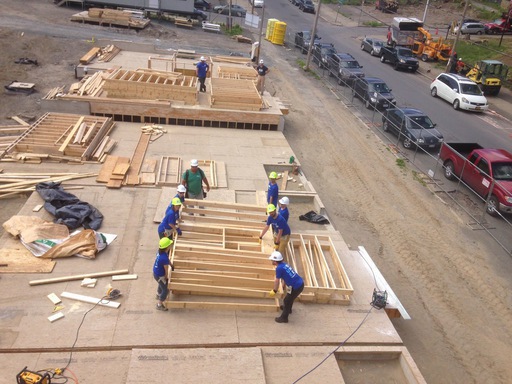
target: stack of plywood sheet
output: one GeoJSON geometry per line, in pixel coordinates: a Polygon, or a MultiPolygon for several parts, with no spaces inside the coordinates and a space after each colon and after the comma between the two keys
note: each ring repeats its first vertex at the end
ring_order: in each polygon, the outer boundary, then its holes
{"type": "MultiPolygon", "coordinates": [[[[275,277],[275,271],[268,258],[270,250],[259,243],[259,235],[266,221],[265,207],[251,205],[186,199],[186,205],[182,210],[182,221],[179,225],[183,232],[174,242],[171,259],[176,269],[171,275],[169,286],[174,295],[191,295],[208,296],[208,301],[183,301],[180,297],[171,299],[166,303],[169,308],[219,308],[261,310],[277,310],[279,302],[271,302],[267,291],[272,288],[275,277]],[[222,301],[214,297],[233,297],[244,299],[234,302],[222,301]]],[[[288,262],[305,279],[305,289],[299,300],[310,302],[338,304],[348,304],[353,290],[339,257],[329,236],[301,235],[293,235],[288,251],[288,262]]]]}
{"type": "Polygon", "coordinates": [[[107,25],[112,26],[112,25],[128,27],[138,29],[144,29],[150,22],[150,20],[145,18],[133,17],[131,13],[120,10],[97,8],[91,8],[87,11],[81,12],[72,16],[70,21],[86,22],[95,23],[101,25],[107,25]]]}
{"type": "Polygon", "coordinates": [[[222,78],[211,78],[211,108],[218,108],[251,111],[259,111],[262,107],[262,99],[257,89],[254,81],[250,80],[224,79],[222,78]]]}
{"type": "Polygon", "coordinates": [[[29,153],[38,153],[44,157],[48,156],[55,158],[62,157],[62,159],[75,158],[79,160],[91,160],[94,156],[98,159],[115,145],[115,141],[109,139],[108,134],[114,125],[112,118],[89,116],[84,116],[69,114],[47,113],[39,119],[10,146],[8,152],[29,153]],[[98,153],[99,148],[101,153],[98,153]]]}
{"type": "Polygon", "coordinates": [[[256,70],[251,67],[231,66],[222,64],[217,66],[218,72],[218,78],[238,79],[251,80],[256,80],[258,75],[256,70]]]}
{"type": "Polygon", "coordinates": [[[185,76],[180,74],[139,70],[134,71],[130,70],[119,70],[107,76],[103,88],[107,93],[107,97],[125,99],[162,100],[180,101],[190,105],[195,105],[197,98],[197,77],[185,76]]]}

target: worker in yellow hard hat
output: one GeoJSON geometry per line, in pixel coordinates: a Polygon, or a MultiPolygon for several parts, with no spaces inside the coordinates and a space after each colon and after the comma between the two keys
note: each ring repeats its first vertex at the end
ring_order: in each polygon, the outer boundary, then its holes
{"type": "Polygon", "coordinates": [[[171,202],[171,209],[167,213],[158,227],[158,233],[160,238],[168,237],[172,237],[173,233],[181,236],[183,231],[178,227],[179,221],[179,213],[181,205],[181,201],[179,197],[174,197],[171,202]]]}
{"type": "Polygon", "coordinates": [[[276,206],[278,205],[278,201],[279,189],[276,181],[278,176],[276,172],[272,171],[274,172],[270,172],[269,177],[269,181],[267,193],[267,204],[272,204],[276,206]]]}
{"type": "Polygon", "coordinates": [[[164,311],[168,311],[164,304],[168,294],[169,265],[174,272],[174,265],[170,262],[169,255],[173,241],[167,237],[162,237],[159,242],[159,247],[153,267],[153,275],[158,284],[156,298],[158,301],[156,307],[157,310],[164,311]]]}
{"type": "Polygon", "coordinates": [[[275,205],[269,204],[267,208],[268,217],[265,226],[260,234],[260,242],[272,224],[275,229],[274,238],[274,248],[280,252],[285,255],[291,232],[290,228],[283,216],[279,215],[275,205]]]}

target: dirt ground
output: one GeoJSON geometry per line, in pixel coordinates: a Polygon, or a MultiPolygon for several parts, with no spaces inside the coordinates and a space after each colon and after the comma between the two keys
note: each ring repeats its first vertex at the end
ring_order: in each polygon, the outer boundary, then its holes
{"type": "MultiPolygon", "coordinates": [[[[286,119],[285,134],[308,179],[313,183],[326,207],[330,219],[351,247],[362,245],[366,248],[413,319],[408,321],[394,319],[394,324],[427,381],[433,383],[509,383],[512,376],[511,309],[512,259],[495,249],[482,233],[471,231],[465,224],[465,219],[414,178],[411,169],[398,167],[391,151],[320,83],[297,69],[294,54],[281,48],[268,46],[275,58],[268,83],[278,96],[290,103],[292,109],[286,119]]],[[[41,116],[40,98],[53,87],[72,83],[74,79],[74,66],[92,45],[86,41],[94,33],[100,33],[97,27],[85,26],[82,38],[41,33],[38,20],[45,20],[58,29],[69,24],[67,17],[73,12],[68,9],[56,9],[51,3],[29,0],[22,2],[3,2],[0,26],[0,82],[4,85],[13,80],[36,83],[39,92],[29,96],[9,96],[2,94],[0,105],[0,124],[14,124],[8,117],[14,115],[29,119],[41,116]],[[38,66],[13,64],[20,57],[36,59],[42,64],[38,66]],[[35,24],[22,31],[15,22],[19,16],[35,24]],[[10,18],[14,27],[10,28],[5,21],[10,18]]],[[[195,35],[172,27],[171,32],[157,25],[137,35],[193,45],[195,35]]],[[[16,212],[24,199],[0,200],[0,218],[2,222],[16,212]]],[[[200,34],[199,46],[219,46],[219,36],[196,31],[200,34]]],[[[236,48],[228,38],[223,38],[227,49],[236,48]]],[[[133,32],[120,30],[120,37],[133,36],[133,32]]]]}

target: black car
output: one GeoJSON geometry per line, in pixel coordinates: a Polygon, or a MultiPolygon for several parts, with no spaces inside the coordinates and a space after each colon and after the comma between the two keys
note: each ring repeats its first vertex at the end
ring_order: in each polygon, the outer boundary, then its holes
{"type": "MultiPolygon", "coordinates": [[[[247,10],[241,6],[236,4],[232,4],[231,7],[231,16],[243,17],[245,18],[247,10]]],[[[225,15],[229,15],[230,11],[230,7],[227,5],[218,5],[214,7],[214,12],[225,15]]]]}
{"type": "Polygon", "coordinates": [[[355,79],[353,86],[353,95],[361,99],[365,104],[366,108],[370,109],[371,108],[384,109],[393,107],[396,101],[390,89],[382,79],[373,77],[363,77],[355,79]]]}
{"type": "Polygon", "coordinates": [[[365,77],[362,67],[363,68],[353,56],[347,53],[338,53],[332,56],[331,61],[329,68],[329,75],[337,77],[338,85],[352,85],[357,78],[365,77]]]}
{"type": "Polygon", "coordinates": [[[385,111],[382,118],[383,128],[385,132],[390,132],[397,136],[402,143],[404,148],[411,149],[416,146],[435,151],[439,150],[444,139],[443,136],[435,127],[436,126],[427,115],[418,109],[408,108],[399,109],[397,108],[392,108],[385,111]]]}
{"type": "Polygon", "coordinates": [[[194,0],[194,7],[199,10],[205,11],[209,11],[211,8],[211,3],[205,0],[194,0]]]}
{"type": "MultiPolygon", "coordinates": [[[[311,39],[311,32],[309,31],[299,31],[301,32],[296,32],[295,37],[295,46],[301,50],[304,55],[309,49],[309,47],[311,39]]],[[[315,39],[314,43],[316,43],[322,38],[315,34],[315,39]]]]}
{"type": "Polygon", "coordinates": [[[299,9],[303,11],[304,12],[315,14],[315,8],[313,2],[310,0],[294,0],[296,1],[296,5],[298,5],[299,9]]]}
{"type": "Polygon", "coordinates": [[[312,52],[314,62],[317,62],[320,68],[329,68],[330,64],[331,64],[332,58],[337,52],[332,43],[319,43],[319,42],[314,45],[312,52]]]}

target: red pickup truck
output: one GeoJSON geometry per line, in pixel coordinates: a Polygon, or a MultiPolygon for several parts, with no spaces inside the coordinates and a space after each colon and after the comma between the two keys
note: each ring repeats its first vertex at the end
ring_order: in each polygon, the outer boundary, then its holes
{"type": "Polygon", "coordinates": [[[443,163],[444,169],[444,174],[447,179],[453,180],[459,178],[465,183],[474,191],[484,198],[488,198],[487,213],[493,216],[498,216],[499,213],[512,213],[512,154],[502,149],[492,149],[484,148],[476,143],[443,143],[439,156],[443,163]]]}

